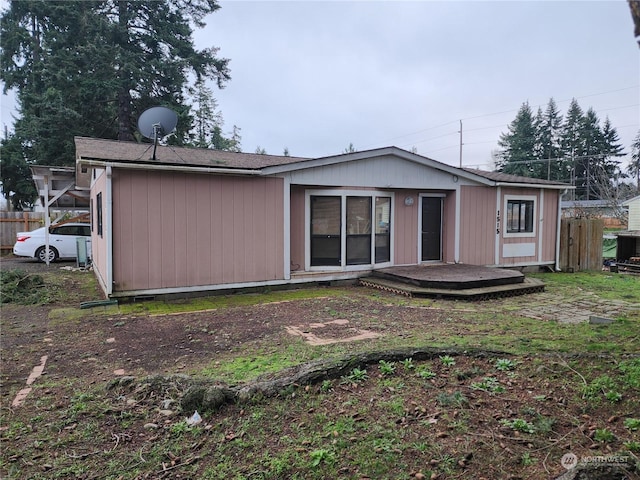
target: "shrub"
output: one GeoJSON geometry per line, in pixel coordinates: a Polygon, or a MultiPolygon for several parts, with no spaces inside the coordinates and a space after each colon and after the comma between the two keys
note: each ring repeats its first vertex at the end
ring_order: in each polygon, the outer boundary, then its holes
{"type": "Polygon", "coordinates": [[[0,303],[15,303],[24,305],[43,304],[49,302],[48,293],[43,278],[39,275],[30,274],[24,271],[17,269],[14,269],[0,272],[0,303]]]}

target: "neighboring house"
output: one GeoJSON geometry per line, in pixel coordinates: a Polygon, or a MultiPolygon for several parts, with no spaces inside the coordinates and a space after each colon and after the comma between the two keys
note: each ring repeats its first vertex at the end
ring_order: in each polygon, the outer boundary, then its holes
{"type": "Polygon", "coordinates": [[[637,196],[626,201],[622,205],[628,208],[628,226],[627,230],[632,231],[640,231],[640,196],[637,196]]]}
{"type": "MultiPolygon", "coordinates": [[[[628,227],[627,231],[617,233],[617,258],[619,262],[623,264],[628,262],[636,265],[640,265],[640,195],[623,202],[623,206],[627,206],[629,210],[628,217],[628,227]]],[[[637,266],[634,271],[638,271],[637,266]]]]}
{"type": "Polygon", "coordinates": [[[151,161],[152,145],[85,138],[76,138],[77,184],[91,190],[93,266],[102,287],[108,296],[136,296],[353,279],[383,267],[439,262],[508,267],[557,266],[559,243],[560,197],[570,187],[555,182],[453,167],[395,147],[390,147],[313,159],[158,146],[155,159],[151,161]]]}
{"type": "Polygon", "coordinates": [[[625,204],[619,204],[613,200],[569,200],[561,202],[562,216],[574,218],[601,218],[605,228],[619,228],[624,227],[624,222],[620,219],[624,217],[625,204]]]}

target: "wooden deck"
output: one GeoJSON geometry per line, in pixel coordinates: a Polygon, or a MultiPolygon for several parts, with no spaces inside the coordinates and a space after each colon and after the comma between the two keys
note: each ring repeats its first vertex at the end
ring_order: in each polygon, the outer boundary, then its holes
{"type": "Polygon", "coordinates": [[[392,267],[375,271],[369,276],[360,279],[361,284],[367,286],[409,296],[423,296],[450,297],[470,299],[484,299],[519,295],[543,291],[545,286],[542,281],[534,279],[527,279],[521,272],[512,270],[459,264],[440,264],[436,265],[427,265],[392,267]]]}

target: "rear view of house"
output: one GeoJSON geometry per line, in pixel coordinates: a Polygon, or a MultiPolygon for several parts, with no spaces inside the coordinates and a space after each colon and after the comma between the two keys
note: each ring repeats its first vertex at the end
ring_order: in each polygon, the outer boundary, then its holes
{"type": "Polygon", "coordinates": [[[437,263],[456,263],[506,267],[555,266],[558,256],[560,197],[568,186],[554,182],[453,167],[395,147],[391,147],[313,159],[158,146],[154,161],[149,144],[82,138],[76,138],[77,184],[91,190],[93,263],[98,280],[107,295],[116,297],[215,290],[357,278],[383,267],[437,263]]]}

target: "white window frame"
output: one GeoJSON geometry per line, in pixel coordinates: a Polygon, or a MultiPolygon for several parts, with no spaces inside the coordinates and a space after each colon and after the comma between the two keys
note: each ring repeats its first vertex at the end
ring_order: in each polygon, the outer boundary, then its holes
{"type": "Polygon", "coordinates": [[[349,271],[368,270],[374,268],[381,268],[393,265],[394,259],[394,237],[393,230],[395,223],[394,209],[395,205],[395,193],[376,190],[354,190],[332,189],[321,189],[317,190],[305,190],[305,271],[349,271]],[[341,266],[311,266],[311,254],[310,250],[311,242],[311,196],[326,196],[341,197],[341,266]],[[371,212],[372,219],[371,246],[371,263],[367,264],[351,265],[346,265],[346,245],[347,231],[346,219],[347,197],[366,197],[371,198],[372,205],[371,212]],[[375,201],[377,197],[391,198],[390,213],[390,222],[391,226],[390,237],[390,261],[382,263],[375,263],[375,201]]]}
{"type": "Polygon", "coordinates": [[[504,195],[503,214],[503,223],[502,228],[503,234],[503,238],[529,238],[536,237],[537,233],[538,201],[539,203],[538,197],[534,195],[504,195]],[[533,201],[533,207],[532,232],[520,232],[508,233],[508,219],[507,215],[508,211],[508,205],[509,201],[533,201]]]}

